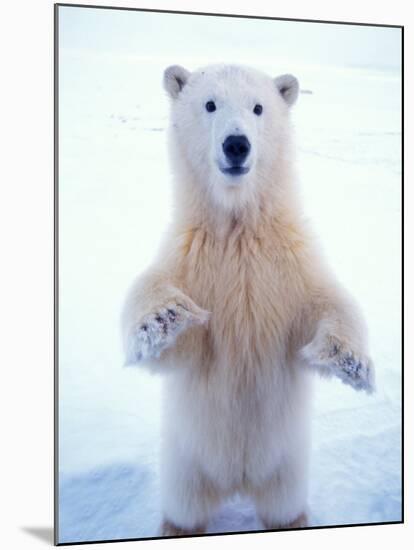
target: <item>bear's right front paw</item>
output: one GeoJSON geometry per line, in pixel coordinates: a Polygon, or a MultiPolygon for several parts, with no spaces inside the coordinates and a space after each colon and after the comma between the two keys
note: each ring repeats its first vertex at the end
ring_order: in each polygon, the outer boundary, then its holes
{"type": "Polygon", "coordinates": [[[209,313],[197,307],[191,309],[182,303],[170,302],[164,306],[157,308],[151,313],[144,316],[141,320],[134,328],[130,336],[126,364],[133,364],[141,360],[152,358],[158,358],[164,350],[172,346],[178,335],[190,327],[196,325],[204,324],[209,318],[209,313]]]}

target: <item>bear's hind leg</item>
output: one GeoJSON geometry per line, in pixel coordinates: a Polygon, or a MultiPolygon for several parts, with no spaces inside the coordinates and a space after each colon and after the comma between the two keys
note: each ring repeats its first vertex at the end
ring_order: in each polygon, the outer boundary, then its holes
{"type": "Polygon", "coordinates": [[[253,496],[256,506],[257,513],[265,528],[266,529],[290,529],[308,527],[307,504],[307,470],[304,464],[300,464],[300,462],[292,461],[279,467],[272,478],[263,486],[259,489],[254,491],[253,496]]]}
{"type": "Polygon", "coordinates": [[[161,536],[186,536],[196,534],[202,534],[206,529],[208,521],[221,500],[222,496],[209,479],[200,471],[199,467],[188,460],[183,459],[173,464],[169,464],[164,467],[161,480],[162,486],[162,502],[163,520],[161,526],[161,536]]]}

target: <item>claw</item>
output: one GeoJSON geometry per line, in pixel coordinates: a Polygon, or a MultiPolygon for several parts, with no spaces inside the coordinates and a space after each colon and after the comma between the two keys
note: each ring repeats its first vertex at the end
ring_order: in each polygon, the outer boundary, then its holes
{"type": "Polygon", "coordinates": [[[176,313],[175,311],[171,309],[167,309],[167,313],[170,320],[173,321],[176,319],[176,313]]]}

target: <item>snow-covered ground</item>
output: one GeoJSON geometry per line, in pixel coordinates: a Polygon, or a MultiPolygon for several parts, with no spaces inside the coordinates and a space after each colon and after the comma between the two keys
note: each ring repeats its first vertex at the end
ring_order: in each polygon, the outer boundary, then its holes
{"type": "MultiPolygon", "coordinates": [[[[160,518],[158,468],[161,378],[146,373],[144,369],[122,368],[119,332],[119,312],[126,290],[135,276],[151,261],[170,216],[171,189],[165,139],[169,104],[161,86],[162,70],[173,61],[195,67],[205,59],[140,58],[126,53],[106,53],[62,48],[60,62],[60,220],[59,487],[59,541],[64,542],[156,536],[160,518]]],[[[312,525],[327,525],[393,521],[401,520],[401,168],[400,75],[390,70],[311,66],[250,59],[246,61],[275,75],[288,70],[297,74],[305,91],[292,112],[297,134],[299,172],[304,203],[338,276],[360,302],[368,320],[378,388],[374,396],[357,393],[337,381],[315,380],[310,502],[312,525]]],[[[250,502],[237,497],[223,506],[209,526],[209,532],[261,529],[250,502]]]]}

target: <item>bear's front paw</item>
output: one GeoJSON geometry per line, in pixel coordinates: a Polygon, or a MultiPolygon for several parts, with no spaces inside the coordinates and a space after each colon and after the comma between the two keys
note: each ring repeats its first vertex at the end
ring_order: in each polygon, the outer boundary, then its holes
{"type": "Polygon", "coordinates": [[[164,350],[172,346],[178,335],[183,332],[191,326],[204,324],[209,318],[209,313],[193,304],[172,302],[154,309],[154,311],[144,316],[137,325],[133,328],[129,341],[126,364],[133,364],[149,358],[158,358],[164,350]]]}
{"type": "Polygon", "coordinates": [[[301,358],[318,370],[320,374],[327,376],[335,375],[344,383],[358,390],[364,390],[368,393],[372,393],[375,389],[374,372],[373,362],[367,357],[356,353],[341,343],[337,338],[331,337],[325,337],[322,342],[313,341],[302,349],[300,353],[301,358]]]}

